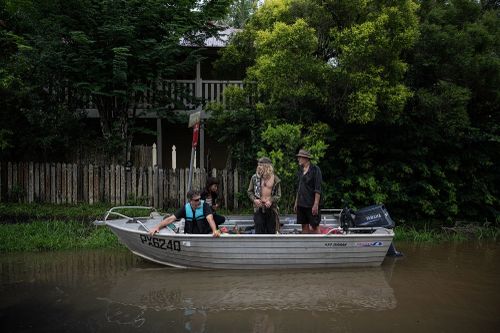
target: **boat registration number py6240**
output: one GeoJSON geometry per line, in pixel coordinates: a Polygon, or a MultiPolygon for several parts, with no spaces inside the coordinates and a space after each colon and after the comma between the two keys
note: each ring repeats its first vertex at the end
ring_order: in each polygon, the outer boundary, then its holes
{"type": "Polygon", "coordinates": [[[181,251],[181,246],[179,241],[177,240],[167,240],[149,236],[145,235],[140,235],[141,242],[150,246],[161,249],[168,250],[177,251],[181,251]]]}

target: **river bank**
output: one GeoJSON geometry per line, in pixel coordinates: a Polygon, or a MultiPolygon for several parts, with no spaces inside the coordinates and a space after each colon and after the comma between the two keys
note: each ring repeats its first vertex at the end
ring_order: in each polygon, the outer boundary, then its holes
{"type": "MultiPolygon", "coordinates": [[[[53,205],[0,204],[0,253],[31,251],[53,251],[73,249],[84,249],[117,248],[123,247],[108,228],[95,226],[91,223],[110,208],[104,205],[73,205],[69,206],[53,205]]],[[[407,222],[405,225],[395,226],[395,241],[424,242],[443,242],[447,241],[464,242],[470,240],[481,240],[496,241],[500,240],[500,227],[475,223],[463,223],[452,226],[441,226],[428,224],[420,222],[413,225],[407,222]]],[[[140,216],[144,212],[138,212],[140,216]]]]}

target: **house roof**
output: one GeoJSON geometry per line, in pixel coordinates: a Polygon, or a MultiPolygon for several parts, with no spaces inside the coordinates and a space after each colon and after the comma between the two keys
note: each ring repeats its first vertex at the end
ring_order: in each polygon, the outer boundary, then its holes
{"type": "MultiPolygon", "coordinates": [[[[208,48],[212,47],[215,48],[219,48],[226,47],[230,39],[233,35],[242,30],[235,28],[229,27],[219,32],[217,36],[208,38],[203,41],[203,46],[208,48]]],[[[179,43],[183,46],[194,47],[198,47],[202,45],[195,44],[185,38],[181,38],[179,43]]]]}

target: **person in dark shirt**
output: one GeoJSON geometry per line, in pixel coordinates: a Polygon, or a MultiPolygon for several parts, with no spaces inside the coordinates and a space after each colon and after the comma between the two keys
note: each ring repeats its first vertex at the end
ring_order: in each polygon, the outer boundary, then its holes
{"type": "Polygon", "coordinates": [[[185,219],[184,233],[195,234],[204,234],[212,232],[213,237],[219,237],[220,233],[214,220],[212,211],[209,205],[201,200],[200,192],[197,190],[190,190],[187,194],[188,202],[173,215],[168,216],[164,219],[156,226],[149,231],[150,236],[158,232],[164,227],[165,227],[177,220],[183,218],[185,219]]]}
{"type": "Polygon", "coordinates": [[[297,155],[298,163],[301,169],[298,173],[298,188],[294,208],[297,215],[297,223],[302,224],[302,233],[319,233],[319,224],[321,219],[319,206],[321,197],[321,191],[322,175],[319,167],[311,163],[311,154],[302,148],[297,155]]]}
{"type": "Polygon", "coordinates": [[[217,226],[222,225],[225,221],[225,217],[216,213],[217,209],[220,207],[217,201],[218,197],[218,189],[219,181],[213,177],[209,177],[207,180],[206,188],[202,191],[201,195],[201,199],[205,201],[211,208],[213,213],[214,220],[217,226]]]}

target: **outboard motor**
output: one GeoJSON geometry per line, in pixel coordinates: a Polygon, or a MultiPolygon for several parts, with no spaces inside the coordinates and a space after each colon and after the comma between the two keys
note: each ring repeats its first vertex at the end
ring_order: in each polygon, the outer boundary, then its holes
{"type": "Polygon", "coordinates": [[[395,225],[394,221],[390,217],[388,212],[384,205],[373,205],[361,209],[355,212],[354,225],[356,227],[382,227],[392,229],[395,225]]]}
{"type": "MultiPolygon", "coordinates": [[[[395,227],[395,222],[391,218],[387,210],[384,205],[380,204],[378,205],[374,205],[362,208],[354,213],[355,217],[353,222],[355,227],[382,227],[386,228],[391,229],[395,227]]],[[[389,247],[388,251],[386,255],[391,256],[398,257],[403,256],[403,253],[397,251],[393,243],[391,243],[389,247]]]]}

